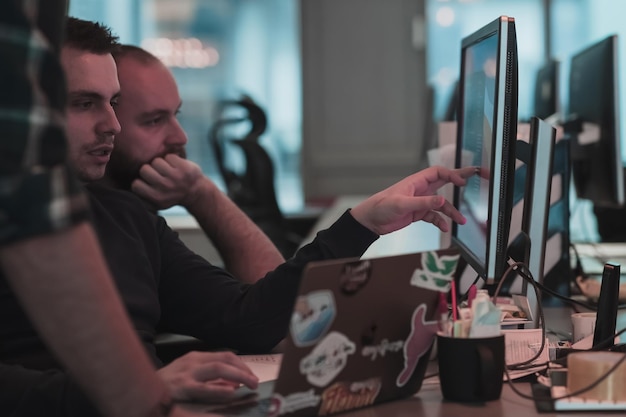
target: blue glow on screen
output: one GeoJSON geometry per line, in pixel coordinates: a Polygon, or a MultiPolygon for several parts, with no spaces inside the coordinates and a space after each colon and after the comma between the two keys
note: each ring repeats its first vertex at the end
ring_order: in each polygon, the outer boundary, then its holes
{"type": "MultiPolygon", "coordinates": [[[[491,172],[491,156],[493,124],[494,118],[498,40],[495,34],[465,49],[463,106],[462,137],[463,150],[461,166],[480,166],[484,172],[491,172]]],[[[462,188],[460,210],[467,219],[467,223],[458,229],[458,238],[476,254],[482,263],[486,261],[487,240],[490,196],[489,192],[490,178],[485,178],[481,176],[473,176],[468,181],[467,185],[462,188]]]]}

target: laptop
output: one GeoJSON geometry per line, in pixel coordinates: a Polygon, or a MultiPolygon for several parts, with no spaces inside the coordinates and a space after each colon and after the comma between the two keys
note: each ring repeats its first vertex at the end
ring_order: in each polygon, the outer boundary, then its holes
{"type": "Polygon", "coordinates": [[[328,415],[407,397],[416,393],[421,387],[438,325],[439,292],[449,292],[451,281],[456,273],[459,257],[458,250],[453,248],[371,259],[347,259],[313,262],[305,268],[296,300],[277,379],[262,383],[256,393],[249,392],[235,402],[226,405],[204,406],[204,411],[226,416],[279,416],[308,417],[328,415]]]}

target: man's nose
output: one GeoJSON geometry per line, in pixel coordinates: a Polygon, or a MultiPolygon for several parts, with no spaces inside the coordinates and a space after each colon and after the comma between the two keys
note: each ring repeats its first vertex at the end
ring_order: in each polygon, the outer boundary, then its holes
{"type": "Polygon", "coordinates": [[[121,130],[121,126],[118,120],[112,107],[107,106],[103,115],[102,114],[102,119],[98,126],[99,133],[106,135],[115,135],[119,134],[121,130]]]}
{"type": "Polygon", "coordinates": [[[186,134],[183,129],[178,120],[174,119],[167,136],[167,145],[183,146],[187,144],[188,139],[186,134]]]}

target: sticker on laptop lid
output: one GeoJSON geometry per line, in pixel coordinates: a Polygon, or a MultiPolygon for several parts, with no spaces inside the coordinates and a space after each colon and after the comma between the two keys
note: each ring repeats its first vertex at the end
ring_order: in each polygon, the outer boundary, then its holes
{"type": "Polygon", "coordinates": [[[453,255],[443,255],[439,256],[437,252],[424,252],[421,256],[421,268],[418,268],[414,271],[410,282],[414,286],[431,290],[443,292],[448,292],[450,288],[450,283],[454,278],[460,256],[459,254],[453,255]]]}
{"type": "Polygon", "coordinates": [[[343,334],[332,330],[310,353],[300,361],[300,372],[305,375],[308,381],[313,385],[320,387],[326,386],[343,370],[347,363],[348,356],[356,352],[356,345],[343,334]]]}
{"type": "Polygon", "coordinates": [[[306,408],[317,407],[320,402],[320,396],[315,394],[314,389],[312,388],[303,392],[296,392],[284,396],[275,392],[270,399],[272,403],[268,412],[268,416],[275,416],[294,412],[306,408]]]}
{"type": "Polygon", "coordinates": [[[377,378],[371,378],[363,381],[353,382],[336,382],[322,392],[321,399],[322,403],[318,414],[321,416],[350,410],[360,408],[374,404],[381,388],[381,381],[377,378]]]}
{"type": "Polygon", "coordinates": [[[325,290],[319,290],[298,297],[296,301],[291,319],[290,330],[293,341],[295,345],[300,347],[307,346],[314,344],[325,334],[335,318],[336,312],[334,296],[331,291],[325,290]]]}
{"type": "Polygon", "coordinates": [[[403,348],[405,343],[404,340],[390,341],[388,339],[384,339],[377,344],[369,344],[365,346],[361,349],[361,355],[365,357],[369,357],[373,361],[380,357],[380,358],[384,357],[389,354],[401,351],[403,348]]]}
{"type": "Polygon", "coordinates": [[[428,352],[431,347],[438,328],[438,323],[435,321],[425,321],[425,316],[427,309],[426,304],[422,304],[414,310],[411,322],[411,331],[407,339],[404,344],[403,352],[404,356],[404,368],[398,376],[396,383],[398,387],[404,386],[411,378],[419,360],[424,354],[428,352]]]}
{"type": "Polygon", "coordinates": [[[370,260],[360,260],[346,263],[343,267],[339,279],[339,283],[342,293],[349,296],[358,293],[363,288],[364,288],[369,281],[371,274],[372,265],[370,260]]]}

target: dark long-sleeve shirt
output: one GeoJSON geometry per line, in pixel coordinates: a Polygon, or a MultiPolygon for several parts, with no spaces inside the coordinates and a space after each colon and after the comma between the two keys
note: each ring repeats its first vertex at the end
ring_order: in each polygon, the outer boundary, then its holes
{"type": "MultiPolygon", "coordinates": [[[[106,258],[132,322],[154,361],[158,364],[153,341],[158,327],[199,338],[218,348],[227,348],[248,352],[266,352],[286,336],[294,300],[302,270],[308,261],[361,256],[377,236],[354,220],[347,211],[330,229],[319,232],[315,240],[298,251],[296,255],[252,285],[242,283],[220,268],[211,264],[187,248],[161,218],[147,211],[139,198],[128,192],[115,190],[98,185],[87,186],[90,198],[94,225],[106,258]]],[[[0,359],[4,364],[18,364],[37,370],[58,369],[57,365],[38,337],[3,279],[0,284],[0,359]]],[[[23,379],[15,376],[22,374],[14,369],[4,369],[26,386],[51,376],[38,373],[23,373],[23,379]]],[[[52,392],[50,387],[67,382],[54,373],[57,382],[46,385],[45,391],[52,392]]],[[[55,397],[56,405],[75,399],[61,398],[55,397]]],[[[0,368],[0,385],[4,373],[0,368]]]]}

